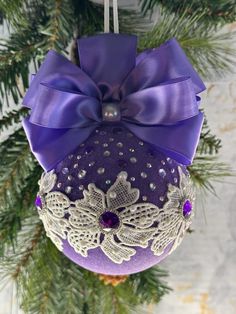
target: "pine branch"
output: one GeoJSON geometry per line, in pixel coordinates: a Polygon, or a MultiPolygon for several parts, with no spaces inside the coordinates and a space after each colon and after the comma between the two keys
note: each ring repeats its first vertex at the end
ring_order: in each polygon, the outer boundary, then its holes
{"type": "Polygon", "coordinates": [[[34,168],[36,164],[34,159],[29,149],[28,142],[22,129],[20,129],[13,134],[4,142],[2,144],[0,151],[2,162],[0,170],[0,211],[13,206],[17,197],[21,194],[22,188],[24,185],[24,180],[30,175],[34,168]]]}
{"type": "Polygon", "coordinates": [[[202,18],[202,23],[209,24],[221,24],[230,23],[236,20],[236,8],[234,0],[196,0],[190,1],[184,0],[186,1],[178,0],[173,1],[171,0],[141,0],[141,8],[145,15],[149,11],[153,11],[158,5],[162,5],[163,9],[170,13],[174,13],[178,15],[182,15],[186,8],[188,16],[194,15],[196,11],[200,9],[205,12],[202,18]]]}
{"type": "Polygon", "coordinates": [[[45,46],[45,50],[54,49],[60,52],[65,51],[69,43],[73,36],[74,27],[74,22],[73,18],[74,14],[73,9],[67,1],[59,0],[51,0],[47,2],[48,17],[48,21],[45,26],[42,27],[41,32],[45,37],[44,42],[41,46],[45,46]]]}
{"type": "Polygon", "coordinates": [[[16,128],[22,121],[22,118],[26,116],[28,114],[28,110],[24,109],[26,108],[22,108],[19,110],[12,110],[8,113],[3,116],[0,120],[0,138],[2,137],[2,133],[7,131],[12,128],[16,128]]]}
{"type": "Polygon", "coordinates": [[[207,26],[201,23],[202,13],[197,12],[189,18],[187,16],[186,10],[181,16],[164,13],[159,17],[157,22],[153,29],[141,38],[139,48],[141,51],[148,48],[154,48],[160,45],[167,40],[173,37],[176,37],[185,51],[192,64],[194,65],[200,75],[206,79],[216,79],[216,77],[221,77],[229,73],[232,73],[233,66],[235,63],[235,50],[232,46],[232,41],[235,36],[235,32],[222,32],[218,34],[213,26],[207,26]]]}
{"type": "Polygon", "coordinates": [[[197,150],[197,155],[210,155],[217,154],[219,151],[221,147],[221,141],[217,136],[212,134],[209,126],[208,125],[206,117],[204,119],[203,127],[201,133],[200,139],[197,150]]]}
{"type": "Polygon", "coordinates": [[[197,156],[194,160],[193,164],[189,167],[188,168],[192,180],[197,189],[203,190],[207,191],[216,195],[214,187],[212,183],[215,182],[221,182],[221,180],[225,177],[230,176],[232,175],[232,171],[229,166],[224,163],[217,161],[217,157],[213,156],[197,156]]]}

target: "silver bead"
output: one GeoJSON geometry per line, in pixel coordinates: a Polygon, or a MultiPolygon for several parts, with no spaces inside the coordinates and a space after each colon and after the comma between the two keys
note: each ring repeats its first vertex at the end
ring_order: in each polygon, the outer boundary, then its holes
{"type": "Polygon", "coordinates": [[[84,188],[84,186],[83,185],[79,185],[79,189],[81,192],[84,188]]]}
{"type": "Polygon", "coordinates": [[[149,188],[152,190],[150,191],[154,191],[156,188],[156,187],[155,183],[152,182],[149,184],[149,188]]]}
{"type": "Polygon", "coordinates": [[[72,159],[73,158],[73,154],[72,154],[68,156],[68,159],[72,159]]]}
{"type": "Polygon", "coordinates": [[[119,173],[118,178],[124,180],[126,180],[128,176],[127,172],[123,171],[124,172],[119,173]]]}
{"type": "Polygon", "coordinates": [[[113,191],[109,193],[109,197],[113,199],[115,199],[117,196],[116,192],[113,191]]]}
{"type": "Polygon", "coordinates": [[[71,194],[72,188],[71,186],[70,186],[68,186],[65,188],[65,192],[69,194],[70,192],[71,194]]]}
{"type": "Polygon", "coordinates": [[[131,177],[130,179],[133,183],[135,181],[135,177],[131,177]]]}
{"type": "Polygon", "coordinates": [[[147,163],[146,166],[148,168],[152,168],[152,164],[151,163],[147,163]]]}
{"type": "Polygon", "coordinates": [[[101,167],[97,169],[97,173],[101,175],[102,174],[104,174],[105,170],[105,168],[101,167]]]}
{"type": "Polygon", "coordinates": [[[119,121],[120,119],[120,112],[118,104],[114,103],[103,103],[102,107],[102,111],[103,121],[119,121]]]}
{"type": "Polygon", "coordinates": [[[78,163],[75,163],[73,166],[74,169],[78,168],[78,163]]]}
{"type": "Polygon", "coordinates": [[[62,183],[59,182],[57,185],[57,188],[61,188],[62,184],[62,183]]]}
{"type": "Polygon", "coordinates": [[[112,184],[111,183],[111,180],[107,180],[104,182],[108,185],[112,184]]]}
{"type": "Polygon", "coordinates": [[[70,174],[67,178],[70,182],[73,178],[70,174]]]}
{"type": "Polygon", "coordinates": [[[165,170],[161,168],[162,169],[158,169],[160,170],[158,171],[160,176],[163,178],[167,175],[166,174],[165,170]]]}
{"type": "Polygon", "coordinates": [[[161,160],[162,165],[165,165],[165,161],[163,160],[161,160]]]}
{"type": "Polygon", "coordinates": [[[93,161],[89,163],[89,167],[91,167],[95,165],[95,161],[93,161]]]}
{"type": "Polygon", "coordinates": [[[139,145],[142,146],[145,144],[141,141],[139,141],[139,145]]]}
{"type": "Polygon", "coordinates": [[[101,146],[106,147],[110,146],[107,144],[109,143],[105,143],[101,146]]]}
{"type": "Polygon", "coordinates": [[[109,152],[111,151],[106,151],[102,154],[106,157],[109,157],[111,153],[109,152]]]}
{"type": "Polygon", "coordinates": [[[117,153],[120,155],[118,156],[123,156],[125,154],[122,152],[117,153]]]}
{"type": "Polygon", "coordinates": [[[175,171],[175,169],[173,167],[171,170],[171,173],[174,173],[175,171]]]}
{"type": "Polygon", "coordinates": [[[164,197],[162,196],[160,196],[159,199],[160,201],[164,201],[164,197]]]}
{"type": "Polygon", "coordinates": [[[62,169],[62,173],[64,174],[68,174],[69,173],[69,169],[65,167],[65,168],[62,169]]]}
{"type": "Polygon", "coordinates": [[[145,201],[147,201],[147,196],[142,196],[142,200],[145,201]]]}
{"type": "Polygon", "coordinates": [[[140,174],[142,178],[147,178],[147,174],[145,172],[141,172],[141,174],[140,174]]]}
{"type": "Polygon", "coordinates": [[[174,178],[174,183],[177,183],[178,181],[178,179],[176,178],[174,178]]]}
{"type": "Polygon", "coordinates": [[[123,143],[122,142],[118,142],[116,145],[117,147],[122,148],[123,147],[123,143]]]}
{"type": "Polygon", "coordinates": [[[135,152],[135,149],[133,148],[129,148],[130,153],[131,152],[135,152]]]}
{"type": "Polygon", "coordinates": [[[81,154],[80,156],[79,154],[76,158],[79,160],[82,158],[81,154]]]}
{"type": "Polygon", "coordinates": [[[172,159],[169,157],[167,157],[167,162],[171,164],[172,163],[172,159]]]}
{"type": "Polygon", "coordinates": [[[131,163],[136,163],[137,162],[137,158],[135,157],[131,157],[130,160],[131,163]]]}
{"type": "Polygon", "coordinates": [[[78,176],[80,179],[84,178],[87,172],[85,171],[87,170],[83,170],[83,169],[79,171],[78,176]]]}

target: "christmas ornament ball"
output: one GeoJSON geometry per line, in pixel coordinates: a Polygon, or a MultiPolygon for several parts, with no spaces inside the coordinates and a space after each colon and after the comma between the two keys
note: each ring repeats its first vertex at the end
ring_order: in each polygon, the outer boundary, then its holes
{"type": "Polygon", "coordinates": [[[158,263],[168,255],[178,246],[190,224],[193,214],[193,207],[194,197],[189,176],[185,166],[180,164],[151,145],[141,140],[119,123],[108,123],[99,127],[75,150],[48,172],[43,174],[39,183],[40,187],[35,203],[47,234],[58,248],[71,260],[81,266],[94,272],[115,275],[121,275],[135,273],[146,269],[158,263]]]}

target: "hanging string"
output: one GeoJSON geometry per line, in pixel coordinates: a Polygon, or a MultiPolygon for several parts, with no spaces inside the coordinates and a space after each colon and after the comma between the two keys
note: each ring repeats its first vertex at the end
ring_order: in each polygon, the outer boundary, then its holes
{"type": "Polygon", "coordinates": [[[118,12],[118,0],[113,0],[113,13],[114,29],[114,33],[119,33],[119,27],[118,12]]]}
{"type": "MultiPolygon", "coordinates": [[[[109,33],[110,31],[110,0],[104,0],[104,33],[109,33]]],[[[119,27],[118,10],[118,0],[113,0],[113,21],[114,33],[119,33],[119,27]]]]}

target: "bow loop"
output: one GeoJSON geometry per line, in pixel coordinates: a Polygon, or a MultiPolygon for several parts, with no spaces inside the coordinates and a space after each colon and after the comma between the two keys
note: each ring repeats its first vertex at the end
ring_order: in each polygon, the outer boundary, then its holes
{"type": "Polygon", "coordinates": [[[33,152],[38,160],[45,170],[51,170],[60,161],[80,144],[87,139],[96,127],[104,123],[120,123],[141,139],[147,142],[183,164],[187,165],[192,162],[199,138],[203,120],[203,116],[198,109],[200,99],[196,94],[204,89],[204,85],[186,57],[176,40],[171,40],[157,49],[144,52],[135,59],[136,43],[136,36],[112,34],[105,34],[79,40],[79,48],[81,68],[73,64],[64,57],[53,51],[49,52],[39,70],[32,80],[30,87],[25,96],[23,104],[31,110],[30,116],[22,122],[33,152]]]}

